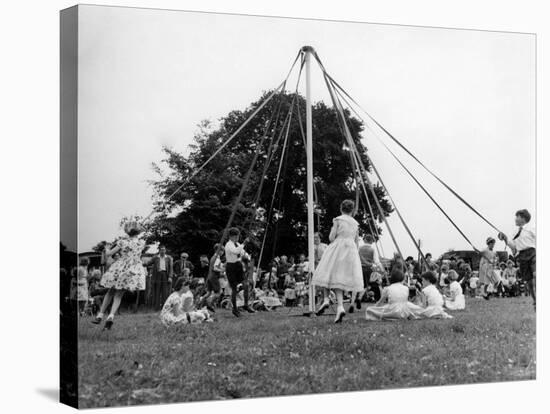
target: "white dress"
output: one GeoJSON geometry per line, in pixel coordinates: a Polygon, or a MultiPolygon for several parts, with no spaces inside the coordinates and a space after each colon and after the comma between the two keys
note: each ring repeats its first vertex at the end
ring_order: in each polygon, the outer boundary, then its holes
{"type": "Polygon", "coordinates": [[[427,285],[422,291],[426,298],[427,306],[423,308],[419,315],[424,318],[443,319],[448,319],[453,317],[446,313],[443,308],[444,304],[444,298],[438,290],[435,285],[427,285]]]}
{"type": "Polygon", "coordinates": [[[346,215],[342,215],[333,219],[333,226],[331,233],[333,240],[324,252],[313,274],[312,281],[313,285],[333,289],[340,289],[346,291],[360,291],[364,290],[361,264],[356,241],[358,233],[358,222],[350,216],[346,215]]]}
{"type": "Polygon", "coordinates": [[[409,319],[419,319],[421,314],[424,309],[423,308],[408,301],[409,292],[409,288],[400,282],[398,282],[384,288],[382,292],[380,302],[387,301],[387,304],[367,307],[366,312],[366,320],[386,320],[409,319]]]}
{"type": "Polygon", "coordinates": [[[445,301],[445,307],[450,310],[461,310],[465,309],[465,297],[464,297],[461,285],[457,281],[453,281],[450,285],[450,292],[451,298],[447,298],[445,301]]]}

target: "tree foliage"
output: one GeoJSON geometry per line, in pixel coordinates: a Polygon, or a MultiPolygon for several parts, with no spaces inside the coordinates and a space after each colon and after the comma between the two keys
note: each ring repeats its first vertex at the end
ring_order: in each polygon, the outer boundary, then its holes
{"type": "MultiPolygon", "coordinates": [[[[284,93],[276,95],[204,169],[186,184],[185,181],[193,170],[204,163],[251,114],[266,99],[267,93],[243,111],[234,110],[221,119],[218,128],[207,121],[201,123],[188,156],[164,147],[165,158],[160,165],[152,165],[160,177],[152,183],[156,193],[155,208],[158,213],[149,229],[150,239],[162,242],[175,254],[187,250],[193,257],[212,251],[214,243],[219,242],[255,153],[259,150],[259,156],[232,224],[252,239],[257,254],[260,248],[267,227],[267,232],[263,260],[279,254],[295,255],[307,251],[307,201],[306,156],[301,128],[305,128],[305,101],[301,95],[284,93]],[[282,165],[278,189],[273,199],[277,174],[280,164],[286,130],[283,126],[294,98],[295,100],[288,132],[288,141],[282,165]],[[257,204],[253,206],[260,184],[261,190],[257,204]],[[272,162],[267,163],[271,142],[272,162]],[[264,134],[268,138],[258,147],[264,134]],[[261,174],[267,164],[266,175],[261,174]]],[[[355,181],[349,152],[338,124],[336,111],[319,101],[312,107],[314,144],[313,148],[315,189],[318,197],[316,220],[316,229],[326,241],[332,224],[332,219],[340,214],[339,205],[345,198],[356,199],[355,181]]],[[[370,216],[361,203],[356,217],[363,233],[371,233],[369,225],[379,227],[380,216],[377,211],[373,196],[369,194],[375,217],[370,216]]],[[[360,136],[363,127],[361,121],[346,114],[353,138],[366,168],[370,168],[360,136]]],[[[381,187],[375,185],[374,190],[386,216],[391,213],[392,208],[381,187]]]]}

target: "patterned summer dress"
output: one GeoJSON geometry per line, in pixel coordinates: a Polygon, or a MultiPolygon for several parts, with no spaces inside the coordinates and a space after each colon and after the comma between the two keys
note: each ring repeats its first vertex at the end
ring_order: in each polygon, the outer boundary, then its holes
{"type": "Polygon", "coordinates": [[[117,244],[120,248],[121,257],[112,264],[102,277],[100,283],[103,287],[130,291],[145,290],[146,270],[141,261],[141,255],[142,251],[145,246],[145,242],[137,237],[120,239],[117,244]]]}

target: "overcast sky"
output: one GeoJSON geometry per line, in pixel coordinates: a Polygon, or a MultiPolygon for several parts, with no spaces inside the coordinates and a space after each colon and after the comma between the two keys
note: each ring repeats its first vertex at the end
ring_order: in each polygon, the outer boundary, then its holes
{"type": "MultiPolygon", "coordinates": [[[[131,214],[147,215],[151,209],[151,191],[146,181],[155,177],[150,164],[161,160],[163,144],[185,152],[201,120],[217,120],[233,109],[242,109],[282,81],[301,45],[313,45],[333,77],[366,109],[436,173],[496,225],[512,235],[515,210],[525,208],[535,213],[535,35],[227,15],[80,5],[79,24],[79,251],[89,250],[96,242],[118,235],[120,217],[131,214]]],[[[370,134],[365,133],[364,141],[398,208],[425,250],[437,255],[450,248],[469,249],[466,242],[370,134]]],[[[400,152],[403,159],[479,248],[483,248],[487,237],[497,234],[400,152]]],[[[394,213],[389,221],[405,254],[417,255],[411,242],[394,213]]],[[[313,100],[330,101],[319,71],[312,70],[313,100]]],[[[387,255],[394,251],[386,230],[382,242],[387,255]]]]}

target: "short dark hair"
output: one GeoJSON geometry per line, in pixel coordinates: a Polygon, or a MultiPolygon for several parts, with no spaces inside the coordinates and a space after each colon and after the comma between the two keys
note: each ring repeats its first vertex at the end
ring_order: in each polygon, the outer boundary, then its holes
{"type": "Polygon", "coordinates": [[[229,236],[229,237],[238,236],[240,235],[240,231],[239,229],[235,227],[231,227],[228,232],[229,236]]]}
{"type": "Polygon", "coordinates": [[[437,279],[436,275],[432,272],[430,271],[429,271],[422,273],[421,278],[421,279],[426,280],[431,284],[435,284],[437,283],[437,279]]]}
{"type": "Polygon", "coordinates": [[[174,284],[174,289],[175,291],[179,291],[183,286],[189,286],[189,281],[182,277],[179,277],[174,284]]]}
{"type": "Polygon", "coordinates": [[[526,222],[527,224],[531,219],[531,215],[527,209],[521,209],[516,212],[516,216],[518,216],[524,219],[526,222]]]}
{"type": "Polygon", "coordinates": [[[163,248],[165,248],[167,247],[163,244],[159,244],[158,248],[159,250],[163,248]]]}
{"type": "Polygon", "coordinates": [[[372,234],[366,234],[364,238],[365,242],[371,244],[374,242],[374,238],[372,234]]]}
{"type": "Polygon", "coordinates": [[[341,202],[340,208],[342,212],[348,214],[353,212],[355,205],[354,201],[349,199],[347,199],[341,202]]]}
{"type": "Polygon", "coordinates": [[[403,281],[404,279],[404,273],[399,269],[395,268],[393,269],[392,269],[390,277],[390,283],[398,283],[403,281]]]}
{"type": "Polygon", "coordinates": [[[137,228],[132,228],[127,231],[127,234],[131,237],[135,236],[141,233],[141,230],[137,228]]]}
{"type": "Polygon", "coordinates": [[[431,253],[426,253],[425,257],[428,258],[429,257],[433,257],[431,253]]]}
{"type": "Polygon", "coordinates": [[[414,261],[414,258],[412,256],[408,256],[406,259],[406,261],[410,261],[408,260],[413,261],[414,261]]]}

